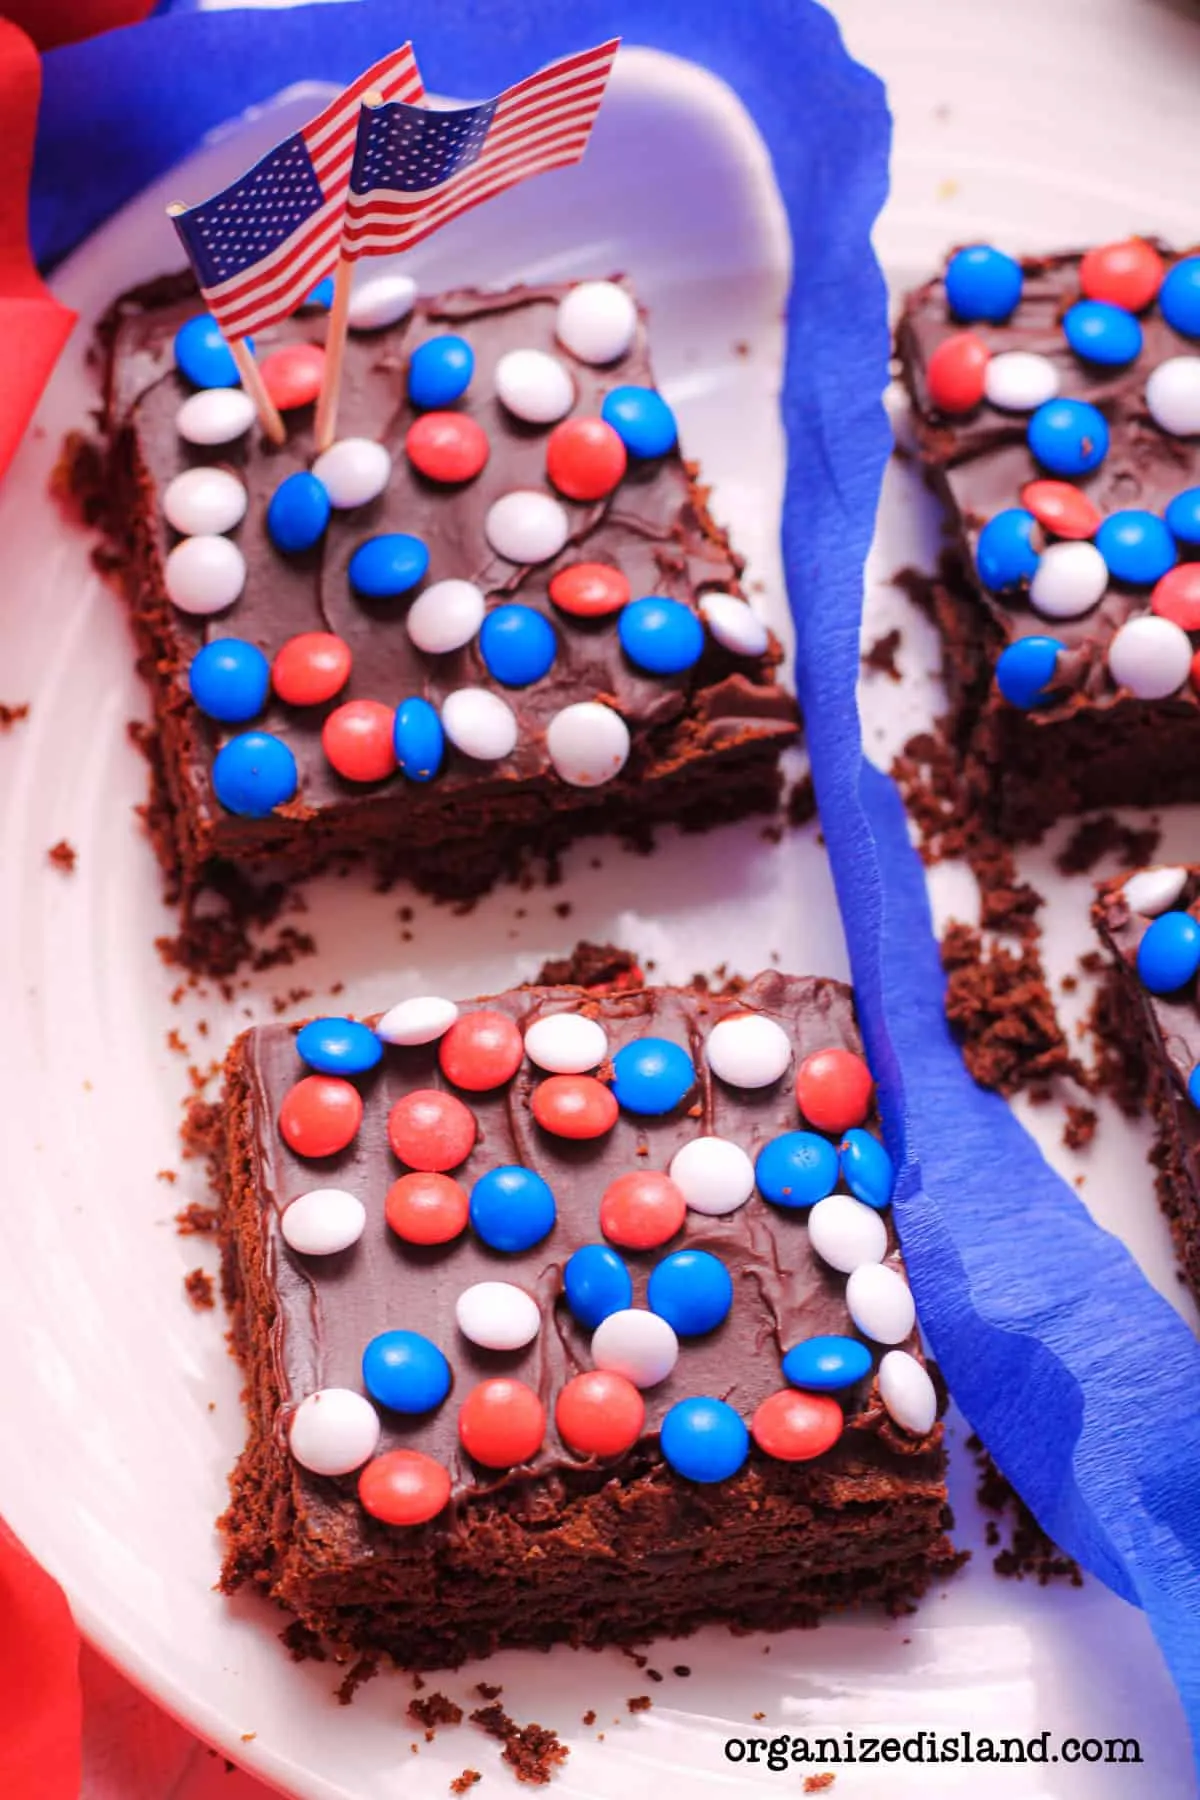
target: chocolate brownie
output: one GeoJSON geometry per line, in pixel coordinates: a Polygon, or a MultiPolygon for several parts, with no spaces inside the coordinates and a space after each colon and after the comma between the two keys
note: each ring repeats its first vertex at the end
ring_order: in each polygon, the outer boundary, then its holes
{"type": "Polygon", "coordinates": [[[245,1373],[248,1441],[232,1479],[222,1587],[257,1586],[316,1632],[412,1667],[451,1665],[510,1644],[625,1642],[714,1622],[779,1629],[861,1601],[899,1607],[957,1562],[946,1536],[945,1461],[937,1393],[922,1356],[888,1207],[891,1178],[847,987],[768,972],[730,995],[689,988],[597,993],[580,987],[525,987],[463,1007],[427,1000],[353,1029],[345,1022],[253,1027],[228,1054],[219,1151],[224,1288],[245,1373]],[[347,1099],[355,1093],[342,1131],[319,1136],[347,1099]]]}

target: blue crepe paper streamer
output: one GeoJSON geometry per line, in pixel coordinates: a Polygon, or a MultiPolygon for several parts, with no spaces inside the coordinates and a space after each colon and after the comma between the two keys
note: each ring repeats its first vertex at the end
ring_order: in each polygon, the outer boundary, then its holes
{"type": "Polygon", "coordinates": [[[923,1326],[960,1408],[1056,1543],[1149,1615],[1200,1744],[1200,1349],[1172,1309],[1152,1290],[1120,1243],[1093,1223],[1075,1193],[1052,1172],[1004,1102],[973,1085],[945,1026],[942,977],[921,871],[894,786],[863,759],[856,703],[862,578],[890,438],[881,400],[889,359],[884,287],[868,238],[886,194],[889,121],[880,83],[846,57],[830,18],[807,0],[762,0],[742,9],[720,0],[640,0],[634,9],[598,0],[514,0],[501,10],[433,0],[355,0],[338,8],[167,14],[47,56],[31,215],[36,252],[49,267],[148,182],[193,150],[211,129],[300,79],[346,81],[408,34],[433,90],[492,93],[553,57],[614,34],[708,64],[735,90],[763,133],[787,210],[798,277],[790,302],[783,411],[790,449],[782,535],[798,638],[798,677],[821,815],[848,937],[858,1010],[899,1175],[895,1211],[923,1326]]]}

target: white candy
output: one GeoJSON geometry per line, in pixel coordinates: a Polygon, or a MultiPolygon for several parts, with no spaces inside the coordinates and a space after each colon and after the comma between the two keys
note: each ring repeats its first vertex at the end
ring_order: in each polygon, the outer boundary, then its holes
{"type": "Polygon", "coordinates": [[[386,1012],[375,1027],[376,1034],[386,1043],[394,1045],[419,1045],[437,1041],[457,1019],[459,1010],[454,1002],[435,996],[419,996],[399,1002],[386,1012]]]}
{"type": "Polygon", "coordinates": [[[652,1312],[630,1308],[610,1313],[596,1329],[591,1342],[592,1357],[596,1368],[623,1375],[636,1386],[643,1389],[659,1385],[672,1371],[678,1358],[679,1346],[675,1331],[665,1319],[652,1312]]]}
{"type": "Polygon", "coordinates": [[[587,1072],[597,1067],[608,1054],[607,1034],[598,1021],[578,1013],[557,1013],[536,1020],[524,1034],[525,1052],[538,1067],[550,1073],[575,1074],[587,1072]]]}
{"type": "Polygon", "coordinates": [[[444,730],[453,745],[464,754],[480,761],[496,761],[510,754],[517,742],[518,724],[512,709],[498,695],[479,687],[467,687],[453,691],[442,704],[441,719],[444,730]]]}
{"type": "Polygon", "coordinates": [[[637,326],[637,314],[634,302],[624,290],[611,282],[592,281],[581,283],[571,289],[559,304],[555,331],[560,342],[581,361],[595,365],[610,363],[625,354],[632,344],[637,326]]]}
{"type": "Polygon", "coordinates": [[[1024,351],[1011,351],[991,356],[985,372],[985,396],[991,404],[1001,410],[1020,412],[1032,411],[1057,395],[1060,384],[1058,371],[1049,358],[1036,353],[1024,351]]]}
{"type": "Polygon", "coordinates": [[[465,646],[479,631],[485,612],[485,598],[483,592],[471,582],[458,578],[448,578],[435,583],[421,592],[409,608],[406,619],[408,633],[415,646],[428,654],[446,654],[465,646]]]}
{"type": "Polygon", "coordinates": [[[1031,604],[1043,616],[1051,618],[1072,618],[1084,614],[1097,604],[1105,592],[1108,581],[1108,569],[1103,557],[1094,544],[1086,541],[1063,541],[1050,544],[1042,553],[1031,581],[1029,593],[1031,604]]]}
{"type": "Polygon", "coordinates": [[[464,1289],[456,1301],[456,1317],[459,1329],[470,1342],[490,1350],[505,1351],[522,1348],[537,1336],[541,1323],[540,1309],[530,1294],[513,1284],[497,1281],[484,1281],[464,1289]]]}
{"type": "Polygon", "coordinates": [[[365,1229],[366,1211],[361,1201],[346,1190],[328,1188],[312,1190],[297,1198],[285,1209],[280,1222],[281,1233],[289,1247],[301,1254],[322,1256],[336,1254],[357,1242],[365,1229]]]}
{"type": "Polygon", "coordinates": [[[416,282],[407,276],[383,274],[374,276],[354,285],[349,304],[347,316],[349,328],[359,331],[379,330],[397,322],[411,311],[415,301],[417,291],[416,282]]]}
{"type": "Polygon", "coordinates": [[[536,490],[514,490],[496,499],[485,518],[485,533],[489,543],[497,554],[515,563],[531,565],[546,562],[557,556],[567,542],[570,528],[568,516],[562,505],[550,495],[536,490]]]}
{"type": "Polygon", "coordinates": [[[316,459],[312,472],[326,489],[331,505],[336,509],[352,509],[366,504],[378,497],[387,486],[392,466],[390,454],[382,444],[366,438],[348,438],[336,442],[316,459]]]}
{"type": "Polygon", "coordinates": [[[688,1208],[712,1217],[731,1213],[746,1203],[754,1189],[754,1167],[746,1152],[736,1143],[714,1136],[704,1136],[691,1141],[677,1151],[669,1167],[669,1175],[683,1193],[688,1208]]]}
{"type": "Polygon", "coordinates": [[[887,1230],[880,1212],[847,1195],[833,1194],[817,1202],[808,1215],[809,1233],[812,1246],[828,1266],[848,1275],[860,1266],[881,1263],[888,1248],[887,1230]]]}
{"type": "Polygon", "coordinates": [[[937,1414],[937,1396],[932,1380],[923,1366],[906,1351],[890,1350],[882,1357],[878,1371],[879,1390],[885,1408],[898,1425],[917,1436],[924,1436],[933,1428],[937,1414]]]}
{"type": "Polygon", "coordinates": [[[1159,365],[1147,380],[1145,394],[1148,410],[1161,429],[1174,436],[1200,435],[1200,356],[1181,356],[1168,359],[1159,365]]]}
{"type": "Polygon", "coordinates": [[[332,1387],[319,1390],[305,1398],[296,1409],[289,1430],[289,1446],[296,1461],[314,1473],[330,1476],[347,1474],[361,1467],[375,1453],[381,1434],[380,1419],[369,1401],[353,1390],[332,1387]]]}
{"type": "Polygon", "coordinates": [[[176,415],[176,428],[181,437],[194,445],[213,446],[231,442],[242,436],[253,425],[256,415],[254,403],[241,388],[210,388],[193,394],[181,404],[176,415]]]}
{"type": "Polygon", "coordinates": [[[545,352],[533,349],[518,349],[504,354],[496,364],[494,379],[498,396],[509,412],[527,423],[546,424],[562,419],[574,403],[575,389],[570,373],[559,359],[545,352]]]}
{"type": "Polygon", "coordinates": [[[546,730],[547,751],[556,773],[568,785],[586,787],[601,785],[618,775],[628,759],[631,743],[628,727],[619,713],[601,702],[577,702],[560,710],[550,721],[546,730]]]}
{"type": "Polygon", "coordinates": [[[1138,698],[1150,700],[1164,698],[1177,692],[1188,678],[1192,654],[1189,638],[1180,627],[1167,619],[1154,616],[1139,616],[1130,620],[1116,632],[1108,648],[1108,664],[1111,677],[1117,686],[1126,688],[1138,698]]]}
{"type": "Polygon", "coordinates": [[[854,1324],[867,1337],[878,1343],[897,1344],[909,1336],[915,1326],[915,1305],[905,1280],[893,1269],[882,1263],[866,1263],[855,1269],[849,1276],[846,1286],[846,1303],[854,1324]]]}
{"type": "Polygon", "coordinates": [[[164,568],[165,589],[173,604],[183,612],[200,616],[214,614],[233,604],[243,591],[246,575],[245,559],[238,546],[223,536],[207,534],[185,538],[167,556],[164,568]]]}
{"type": "Polygon", "coordinates": [[[197,467],[183,471],[170,482],[163,493],[163,510],[169,524],[183,535],[222,534],[236,527],[245,515],[248,497],[243,483],[230,472],[217,468],[197,467]]]}
{"type": "Polygon", "coordinates": [[[1187,871],[1184,867],[1156,866],[1137,872],[1125,882],[1122,890],[1123,896],[1131,910],[1145,917],[1155,917],[1172,907],[1183,891],[1187,880],[1187,871]]]}
{"type": "Polygon", "coordinates": [[[762,655],[768,647],[769,635],[766,627],[747,602],[730,595],[717,593],[705,595],[699,602],[699,610],[716,642],[732,654],[753,657],[762,655]]]}
{"type": "Polygon", "coordinates": [[[746,1013],[720,1021],[709,1034],[705,1048],[708,1064],[715,1074],[729,1084],[744,1088],[760,1088],[775,1082],[783,1075],[791,1060],[791,1044],[785,1032],[774,1021],[755,1013],[746,1013]]]}

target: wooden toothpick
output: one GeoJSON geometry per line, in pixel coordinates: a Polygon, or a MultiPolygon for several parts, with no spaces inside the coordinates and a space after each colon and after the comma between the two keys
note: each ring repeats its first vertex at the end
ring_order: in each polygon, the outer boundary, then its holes
{"type": "MultiPolygon", "coordinates": [[[[247,393],[254,403],[263,431],[272,442],[281,446],[286,442],[287,434],[284,421],[266,389],[261,372],[248,342],[244,339],[230,339],[221,333],[230,351],[247,393]]],[[[167,214],[173,218],[187,209],[177,202],[167,206],[167,214]]]]}
{"type": "MultiPolygon", "coordinates": [[[[335,277],[334,296],[327,330],[322,385],[318,400],[315,423],[315,447],[320,454],[334,442],[348,326],[348,314],[352,288],[353,264],[342,252],[339,256],[335,277]]],[[[372,90],[363,96],[362,107],[373,109],[385,104],[385,97],[379,90],[372,90]]]]}

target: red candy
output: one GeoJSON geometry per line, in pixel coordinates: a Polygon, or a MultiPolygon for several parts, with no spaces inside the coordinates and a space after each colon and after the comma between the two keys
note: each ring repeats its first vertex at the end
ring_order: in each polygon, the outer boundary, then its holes
{"type": "Polygon", "coordinates": [[[796,1077],[796,1100],[805,1119],[819,1130],[840,1133],[862,1122],[868,1110],[873,1084],[867,1065],[860,1056],[841,1048],[832,1048],[809,1055],[801,1064],[796,1077]]]}
{"type": "Polygon", "coordinates": [[[347,702],[335,709],[327,718],[322,729],[321,740],[325,755],[335,770],[347,780],[365,783],[382,780],[393,773],[397,766],[394,745],[394,709],[374,700],[362,699],[347,702]]]}
{"type": "Polygon", "coordinates": [[[577,1453],[593,1456],[618,1456],[631,1448],[641,1435],[645,1414],[644,1402],[638,1389],[624,1376],[611,1371],[593,1370],[574,1377],[560,1390],[555,1407],[555,1422],[562,1440],[577,1453]]]}
{"type": "Polygon", "coordinates": [[[577,417],[564,420],[554,428],[547,439],[546,462],[548,478],[558,490],[569,498],[580,501],[593,501],[607,496],[619,483],[625,471],[627,458],[624,444],[614,429],[599,417],[577,417]]]}
{"type": "Polygon", "coordinates": [[[683,1193],[666,1174],[648,1169],[635,1171],[616,1178],[605,1191],[599,1208],[599,1221],[602,1232],[610,1241],[628,1249],[639,1250],[657,1248],[674,1236],[685,1222],[686,1204],[683,1193]]]}
{"type": "Polygon", "coordinates": [[[1200,631],[1200,562],[1178,564],[1167,572],[1157,583],[1151,595],[1151,604],[1153,612],[1179,626],[1185,631],[1200,631]]]}
{"type": "Polygon", "coordinates": [[[367,1512],[384,1523],[399,1526],[415,1526],[428,1522],[441,1512],[449,1500],[451,1484],[448,1471],[430,1456],[412,1450],[400,1449],[384,1453],[367,1464],[360,1474],[358,1488],[360,1502],[367,1512]]]}
{"type": "Polygon", "coordinates": [[[477,421],[468,416],[451,412],[428,412],[417,419],[406,434],[405,447],[410,462],[429,479],[441,483],[460,483],[471,479],[483,469],[489,457],[490,447],[487,435],[477,421]]]}
{"type": "Polygon", "coordinates": [[[505,1014],[485,1009],[460,1016],[440,1040],[439,1063],[448,1080],[470,1092],[484,1092],[500,1086],[515,1074],[523,1055],[523,1041],[517,1026],[505,1014]]]}
{"type": "Polygon", "coordinates": [[[323,631],[298,634],[286,642],[276,654],[271,671],[273,687],[279,698],[289,705],[308,706],[320,704],[334,697],[348,680],[352,664],[352,654],[348,645],[338,636],[323,631]]]}
{"type": "Polygon", "coordinates": [[[477,1461],[491,1468],[509,1468],[529,1461],[541,1447],[545,1436],[546,1412],[536,1393],[524,1383],[509,1377],[483,1381],[468,1394],[460,1409],[458,1425],[460,1438],[468,1453],[477,1461]]]}
{"type": "Polygon", "coordinates": [[[928,359],[926,379],[930,400],[939,410],[951,414],[971,412],[983,399],[989,352],[982,340],[973,332],[963,331],[944,339],[928,359]]]}
{"type": "Polygon", "coordinates": [[[751,1421],[750,1429],[755,1442],[768,1456],[785,1461],[805,1461],[820,1455],[830,1448],[840,1437],[844,1422],[841,1406],[830,1396],[808,1394],[790,1388],[771,1394],[760,1404],[751,1421]]]}
{"type": "Polygon", "coordinates": [[[299,1155],[310,1159],[334,1155],[349,1145],[357,1133],[363,1114],[363,1102],[357,1089],[344,1079],[322,1075],[310,1075],[297,1082],[283,1099],[279,1115],[279,1127],[285,1142],[299,1155]]]}
{"type": "Polygon", "coordinates": [[[326,352],[319,345],[295,344],[272,351],[258,365],[268,395],[280,411],[292,410],[312,403],[317,399],[322,384],[326,352]]]}
{"type": "Polygon", "coordinates": [[[1049,480],[1039,480],[1028,483],[1021,491],[1021,503],[1047,531],[1059,538],[1078,540],[1091,538],[1102,523],[1102,515],[1086,494],[1068,482],[1049,480]]]}
{"type": "Polygon", "coordinates": [[[534,1092],[531,1103],[534,1116],[543,1129],[559,1137],[581,1140],[598,1138],[613,1127],[620,1109],[611,1089],[594,1077],[582,1075],[555,1075],[541,1082],[534,1092]]]}
{"type": "Polygon", "coordinates": [[[389,1190],[385,1204],[385,1215],[388,1226],[405,1242],[422,1245],[439,1245],[452,1241],[466,1228],[469,1215],[469,1197],[459,1183],[443,1173],[420,1171],[400,1177],[389,1190]]]}
{"type": "Polygon", "coordinates": [[[1147,306],[1157,295],[1165,273],[1165,267],[1157,252],[1144,240],[1135,238],[1091,249],[1082,257],[1079,270],[1080,288],[1088,299],[1107,301],[1136,313],[1147,306]]]}
{"type": "Polygon", "coordinates": [[[554,576],[549,585],[550,598],[559,608],[570,615],[583,618],[603,617],[618,611],[631,599],[631,584],[620,570],[601,563],[578,563],[563,569],[554,576]]]}
{"type": "Polygon", "coordinates": [[[466,1105],[456,1097],[439,1090],[415,1090],[395,1102],[389,1114],[387,1128],[389,1143],[397,1158],[414,1170],[441,1173],[456,1167],[465,1161],[475,1143],[477,1128],[474,1116],[466,1105]]]}

